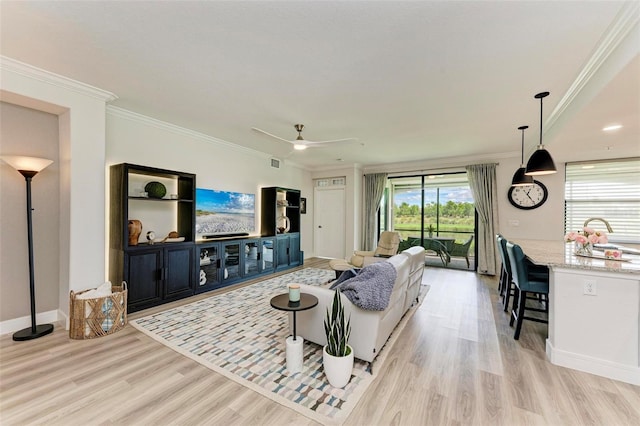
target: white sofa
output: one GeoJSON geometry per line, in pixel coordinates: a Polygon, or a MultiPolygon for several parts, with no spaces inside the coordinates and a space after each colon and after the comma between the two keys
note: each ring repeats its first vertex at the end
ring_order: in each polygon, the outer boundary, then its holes
{"type": "MultiPolygon", "coordinates": [[[[397,275],[388,306],[384,311],[370,311],[364,310],[354,305],[343,294],[341,298],[345,308],[345,315],[351,319],[351,335],[348,343],[353,347],[355,357],[365,361],[372,362],[386,342],[399,321],[405,313],[417,299],[424,269],[425,251],[423,247],[412,247],[386,260],[395,267],[397,275]]],[[[301,292],[315,295],[319,302],[317,306],[309,310],[297,312],[297,335],[322,346],[326,345],[326,339],[323,324],[327,308],[331,306],[334,291],[328,288],[301,284],[301,292]]],[[[290,329],[292,330],[292,317],[290,313],[290,329]]]]}

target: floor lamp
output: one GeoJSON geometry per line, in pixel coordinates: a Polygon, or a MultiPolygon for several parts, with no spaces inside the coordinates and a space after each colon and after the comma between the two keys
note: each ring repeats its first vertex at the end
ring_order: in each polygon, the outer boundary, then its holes
{"type": "Polygon", "coordinates": [[[27,221],[28,245],[29,264],[31,317],[31,327],[20,330],[13,334],[13,340],[18,341],[22,341],[35,339],[51,333],[54,327],[50,324],[36,325],[35,290],[34,273],[33,250],[32,215],[31,190],[31,182],[33,177],[39,172],[51,164],[52,160],[40,158],[19,156],[1,156],[0,158],[14,168],[24,176],[26,181],[27,221]]]}

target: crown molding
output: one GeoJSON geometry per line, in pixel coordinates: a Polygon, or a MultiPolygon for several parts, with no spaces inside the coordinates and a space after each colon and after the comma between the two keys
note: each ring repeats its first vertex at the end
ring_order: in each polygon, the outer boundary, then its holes
{"type": "Polygon", "coordinates": [[[572,84],[548,117],[545,123],[545,133],[554,126],[557,121],[583,90],[614,51],[620,46],[640,20],[640,2],[633,1],[625,3],[616,17],[607,29],[599,41],[592,54],[572,84]]]}
{"type": "Polygon", "coordinates": [[[365,166],[363,169],[365,173],[375,173],[384,172],[388,173],[427,172],[432,172],[438,170],[463,170],[467,165],[491,163],[497,163],[501,159],[507,159],[516,158],[520,161],[520,152],[509,152],[467,156],[461,157],[452,157],[435,159],[421,160],[409,162],[404,162],[384,164],[373,164],[365,166]]]}
{"type": "Polygon", "coordinates": [[[69,78],[19,61],[2,55],[0,55],[0,70],[10,72],[36,80],[99,100],[106,102],[110,102],[118,98],[116,95],[110,92],[69,78]]]}
{"type": "MultiPolygon", "coordinates": [[[[107,105],[106,110],[107,114],[116,117],[136,122],[170,132],[214,144],[237,151],[267,159],[275,158],[272,154],[245,147],[196,131],[167,122],[138,113],[119,107],[112,105],[107,105]]],[[[305,170],[305,168],[294,162],[284,159],[280,159],[283,164],[305,170]]]]}

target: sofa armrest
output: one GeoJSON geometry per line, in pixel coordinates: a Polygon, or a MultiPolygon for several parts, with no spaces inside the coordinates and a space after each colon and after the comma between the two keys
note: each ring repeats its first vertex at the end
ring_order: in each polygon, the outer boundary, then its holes
{"type": "Polygon", "coordinates": [[[383,256],[376,256],[372,257],[364,257],[363,260],[363,267],[374,263],[385,261],[386,261],[392,256],[387,257],[383,256]]]}

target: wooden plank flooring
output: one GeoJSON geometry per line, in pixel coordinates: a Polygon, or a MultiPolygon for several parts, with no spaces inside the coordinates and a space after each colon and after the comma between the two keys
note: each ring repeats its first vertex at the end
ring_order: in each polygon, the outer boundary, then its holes
{"type": "MultiPolygon", "coordinates": [[[[545,358],[546,325],[525,321],[519,342],[513,339],[513,331],[498,301],[495,280],[468,272],[428,267],[424,280],[431,288],[423,304],[411,319],[389,354],[376,379],[346,422],[352,425],[640,425],[640,388],[635,386],[552,365],[545,358]]],[[[308,425],[317,423],[238,384],[175,352],[129,326],[114,335],[87,341],[70,340],[63,327],[57,327],[53,334],[31,342],[13,342],[10,335],[0,336],[0,425],[40,424],[47,425],[279,425],[285,424],[308,425]]],[[[208,294],[134,314],[132,318],[212,295],[208,294]]],[[[308,259],[304,266],[327,267],[327,260],[308,259]]]]}

